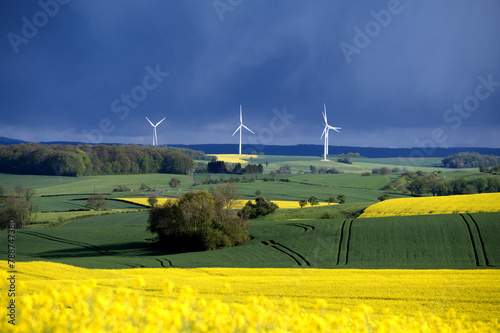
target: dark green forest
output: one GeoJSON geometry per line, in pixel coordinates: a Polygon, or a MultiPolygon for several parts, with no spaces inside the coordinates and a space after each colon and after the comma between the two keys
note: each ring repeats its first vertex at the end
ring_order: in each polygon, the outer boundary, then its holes
{"type": "Polygon", "coordinates": [[[0,145],[0,173],[47,175],[72,176],[82,176],[116,174],[137,174],[154,173],[187,174],[194,166],[194,159],[183,152],[171,150],[165,147],[156,147],[133,145],[44,145],[36,143],[13,145],[0,145]]]}
{"type": "Polygon", "coordinates": [[[447,157],[442,160],[442,164],[447,168],[472,168],[479,167],[483,168],[488,167],[492,167],[500,165],[500,156],[490,155],[483,155],[476,152],[461,152],[447,157]]]}

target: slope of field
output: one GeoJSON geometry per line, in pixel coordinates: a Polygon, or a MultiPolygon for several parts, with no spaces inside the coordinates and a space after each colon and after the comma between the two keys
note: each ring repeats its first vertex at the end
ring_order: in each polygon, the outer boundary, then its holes
{"type": "MultiPolygon", "coordinates": [[[[24,328],[35,327],[34,331],[53,331],[57,327],[73,327],[72,331],[81,331],[84,327],[92,332],[99,328],[134,324],[146,329],[146,321],[155,331],[182,330],[192,331],[195,326],[198,330],[215,331],[253,327],[259,331],[281,327],[297,331],[329,331],[341,327],[355,329],[355,331],[394,330],[408,331],[408,324],[420,331],[430,331],[469,329],[476,323],[477,330],[485,326],[477,321],[488,322],[487,328],[493,331],[500,328],[497,319],[500,315],[500,277],[496,271],[474,270],[349,270],[245,269],[223,268],[179,269],[135,269],[113,270],[86,269],[46,262],[31,262],[16,264],[17,273],[23,282],[15,301],[22,314],[17,320],[24,328]]],[[[7,282],[6,273],[2,267],[2,288],[7,282]]],[[[2,304],[7,304],[7,293],[1,293],[2,304]]],[[[10,326],[2,320],[2,332],[10,326]]],[[[2,261],[1,266],[6,267],[6,262],[2,261]]]]}
{"type": "Polygon", "coordinates": [[[500,193],[484,193],[480,194],[430,197],[406,198],[387,200],[372,205],[367,208],[360,217],[362,218],[392,216],[406,216],[415,215],[438,214],[472,213],[483,212],[500,212],[500,193]]]}
{"type": "MultiPolygon", "coordinates": [[[[190,268],[203,267],[296,268],[411,268],[417,269],[440,268],[460,269],[495,268],[500,266],[500,247],[497,242],[500,237],[499,213],[436,215],[363,219],[289,220],[282,221],[262,220],[251,221],[250,230],[253,239],[239,246],[215,251],[176,253],[156,249],[150,244],[154,235],[146,231],[148,212],[140,212],[83,218],[55,228],[17,230],[16,235],[17,261],[52,261],[90,268],[162,267],[190,268]]],[[[7,247],[0,248],[0,256],[7,256],[7,247]]],[[[0,232],[0,237],[7,238],[5,230],[0,232]]]]}

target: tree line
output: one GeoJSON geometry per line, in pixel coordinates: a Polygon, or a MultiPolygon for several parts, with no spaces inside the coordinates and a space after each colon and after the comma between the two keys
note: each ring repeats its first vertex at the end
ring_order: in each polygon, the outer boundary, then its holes
{"type": "Polygon", "coordinates": [[[428,194],[435,196],[470,194],[481,193],[491,193],[500,191],[500,179],[492,177],[478,177],[469,179],[463,178],[453,178],[449,179],[445,178],[440,178],[435,174],[427,175],[421,171],[417,171],[416,173],[410,172],[405,172],[402,176],[407,178],[406,189],[413,195],[418,196],[428,194]]]}
{"type": "Polygon", "coordinates": [[[263,164],[247,164],[244,169],[240,163],[233,164],[222,161],[212,161],[207,164],[207,173],[217,173],[240,174],[263,174],[263,164]]]}
{"type": "Polygon", "coordinates": [[[447,157],[442,160],[442,164],[447,168],[464,168],[487,167],[491,167],[500,165],[500,156],[490,155],[483,155],[476,152],[461,152],[447,157]]]}
{"type": "Polygon", "coordinates": [[[180,151],[171,150],[165,147],[154,147],[134,145],[44,145],[36,143],[30,143],[8,146],[0,145],[0,172],[18,174],[54,175],[63,176],[81,176],[115,174],[135,174],[156,173],[187,174],[194,166],[193,158],[180,151]]]}

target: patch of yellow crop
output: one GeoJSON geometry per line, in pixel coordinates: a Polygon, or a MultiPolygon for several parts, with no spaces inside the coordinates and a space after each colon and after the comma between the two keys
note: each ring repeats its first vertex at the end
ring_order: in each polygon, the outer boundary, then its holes
{"type": "MultiPolygon", "coordinates": [[[[279,208],[285,209],[289,209],[300,208],[298,201],[274,201],[274,200],[270,201],[278,205],[279,208]]],[[[145,198],[117,198],[114,200],[118,200],[149,206],[148,199],[144,197],[145,198]]],[[[240,209],[244,207],[248,200],[237,200],[234,206],[235,209],[240,209]]],[[[158,198],[157,197],[158,201],[157,205],[161,205],[168,201],[178,200],[174,198],[158,198]]],[[[328,205],[328,203],[324,202],[319,202],[316,207],[328,205]]],[[[333,205],[338,203],[332,203],[333,205]]]]}
{"type": "Polygon", "coordinates": [[[210,156],[216,156],[219,161],[222,161],[232,163],[242,163],[240,164],[248,163],[249,158],[256,158],[260,157],[258,155],[244,154],[238,155],[240,154],[213,154],[210,156]]]}
{"type": "MultiPolygon", "coordinates": [[[[80,268],[56,263],[42,262],[18,262],[16,266],[15,327],[8,323],[10,310],[6,306],[12,298],[6,291],[0,294],[3,314],[0,323],[0,332],[82,332],[168,332],[189,331],[220,332],[253,331],[330,332],[334,331],[357,332],[496,332],[500,331],[500,276],[496,270],[354,270],[302,269],[246,269],[224,268],[179,269],[171,268],[109,270],[80,268]]],[[[8,290],[7,262],[0,260],[0,289],[8,290]]]]}
{"type": "Polygon", "coordinates": [[[430,197],[406,198],[401,198],[386,200],[372,205],[366,208],[360,218],[392,216],[426,215],[433,214],[477,213],[478,212],[500,212],[500,193],[484,193],[480,194],[462,195],[430,197]]]}

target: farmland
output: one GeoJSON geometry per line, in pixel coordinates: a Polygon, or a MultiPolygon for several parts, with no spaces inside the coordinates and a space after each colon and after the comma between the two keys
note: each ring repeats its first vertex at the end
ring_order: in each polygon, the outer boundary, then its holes
{"type": "MultiPolygon", "coordinates": [[[[237,317],[236,313],[246,313],[247,319],[261,312],[260,328],[282,327],[283,321],[305,328],[314,322],[330,328],[340,325],[365,328],[369,321],[371,329],[386,327],[433,327],[434,332],[444,328],[454,331],[483,321],[491,331],[498,330],[498,324],[489,321],[500,316],[500,294],[497,270],[500,265],[498,194],[480,194],[443,197],[412,197],[407,193],[390,189],[389,185],[401,178],[399,174],[361,176],[361,173],[384,167],[418,170],[449,178],[481,177],[475,168],[458,173],[446,173],[437,166],[438,159],[352,159],[353,164],[320,161],[315,157],[253,156],[252,163],[264,163],[264,175],[194,174],[194,184],[189,175],[152,174],[73,177],[0,175],[0,182],[8,191],[20,184],[37,190],[33,200],[40,208],[33,218],[35,223],[16,231],[16,258],[19,277],[23,281],[19,301],[26,305],[26,315],[39,318],[40,328],[51,331],[63,317],[81,329],[85,312],[78,312],[91,304],[98,304],[94,310],[106,312],[107,319],[124,314],[112,311],[106,304],[134,304],[136,329],[148,327],[147,312],[157,313],[168,299],[172,316],[182,306],[194,313],[189,318],[180,313],[184,327],[198,327],[201,321],[217,326],[230,310],[236,314],[232,320],[247,328],[254,324],[237,317]],[[213,251],[176,253],[155,247],[155,235],[146,231],[148,217],[147,198],[154,193],[161,202],[180,197],[188,191],[209,190],[211,185],[200,184],[206,179],[227,181],[232,178],[240,192],[240,205],[260,195],[278,203],[280,209],[272,214],[250,221],[251,240],[238,246],[213,251]],[[95,193],[107,196],[108,209],[103,211],[85,211],[86,197],[95,193]],[[344,174],[311,174],[310,165],[341,170],[344,174]],[[64,310],[64,304],[80,291],[85,299],[71,310],[64,310]],[[316,196],[321,205],[300,208],[297,201],[316,196]],[[271,181],[269,173],[284,165],[290,166],[291,174],[278,174],[271,181]],[[346,203],[327,204],[326,199],[345,195],[346,203]],[[50,304],[52,317],[45,318],[40,309],[50,304]],[[182,182],[175,188],[169,187],[169,180],[175,176],[182,182]],[[213,311],[208,313],[200,305],[212,301],[213,311]],[[389,196],[389,200],[378,202],[381,195],[389,196]],[[35,306],[43,296],[48,302],[35,306]],[[58,291],[42,291],[50,285],[58,291]],[[262,317],[262,309],[269,309],[267,317],[262,317]],[[115,191],[121,185],[128,190],[120,192],[115,191]],[[170,295],[158,298],[166,289],[170,295]],[[443,200],[433,205],[429,200],[443,200]],[[197,289],[194,294],[187,287],[197,289]]],[[[180,321],[161,315],[161,323],[178,327],[180,321]]],[[[7,246],[0,249],[0,260],[7,257],[7,246]]],[[[3,229],[0,235],[5,240],[8,233],[3,229]]],[[[6,262],[2,262],[2,271],[6,271],[6,262]]]]}

